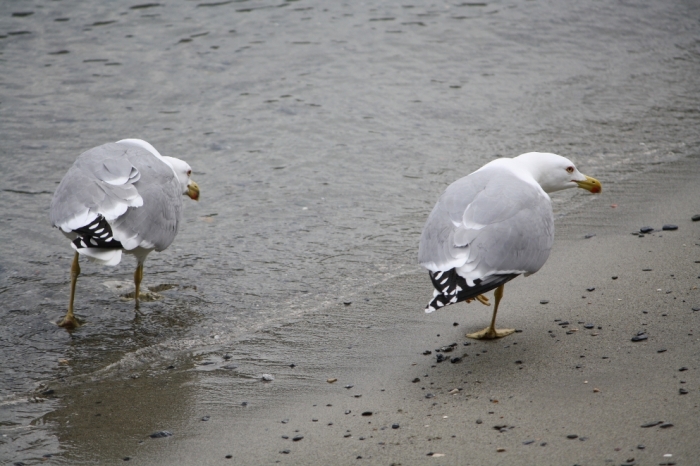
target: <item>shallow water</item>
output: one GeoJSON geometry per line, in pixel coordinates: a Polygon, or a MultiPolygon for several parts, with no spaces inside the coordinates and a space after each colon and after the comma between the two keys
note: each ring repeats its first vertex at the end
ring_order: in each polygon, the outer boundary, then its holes
{"type": "MultiPolygon", "coordinates": [[[[232,344],[252,332],[354,297],[359,291],[401,273],[414,271],[418,237],[427,214],[445,185],[494,158],[535,150],[558,152],[573,159],[582,171],[610,184],[653,165],[699,153],[700,8],[693,2],[655,3],[579,1],[401,2],[236,1],[224,2],[191,1],[153,6],[136,2],[4,2],[0,4],[0,167],[2,178],[0,273],[1,319],[0,454],[18,462],[64,449],[40,419],[60,402],[40,393],[54,380],[101,380],[124,368],[160,367],[179,357],[206,359],[217,348],[232,344]],[[186,202],[185,221],[173,246],[146,261],[144,282],[163,298],[142,305],[143,315],[134,317],[133,304],[119,297],[130,290],[133,265],[129,257],[116,269],[85,263],[78,285],[76,313],[89,323],[71,334],[55,326],[67,306],[71,250],[66,240],[47,221],[52,192],[76,156],[93,146],[128,137],[144,138],[164,154],[188,160],[202,189],[201,203],[186,202]],[[38,403],[27,403],[27,396],[39,395],[38,403]]],[[[559,215],[587,200],[583,193],[566,192],[555,199],[559,215]]]]}

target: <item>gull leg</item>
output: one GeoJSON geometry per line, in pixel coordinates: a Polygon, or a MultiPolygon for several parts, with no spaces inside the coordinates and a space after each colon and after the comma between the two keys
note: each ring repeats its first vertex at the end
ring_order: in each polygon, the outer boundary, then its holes
{"type": "Polygon", "coordinates": [[[143,276],[143,263],[139,263],[136,269],[134,274],[135,292],[134,296],[135,300],[135,309],[138,313],[139,307],[139,300],[140,286],[143,276]]]}
{"type": "Polygon", "coordinates": [[[77,280],[80,273],[79,258],[78,252],[76,250],[71,268],[71,284],[69,305],[68,310],[65,316],[58,324],[58,326],[68,329],[74,329],[80,326],[80,324],[74,315],[74,299],[77,280]]]}
{"type": "Polygon", "coordinates": [[[495,306],[490,326],[481,331],[465,335],[468,337],[475,339],[492,339],[504,337],[515,332],[515,329],[496,329],[495,326],[496,317],[500,301],[503,295],[504,285],[500,285],[496,290],[494,294],[495,300],[495,306]]]}
{"type": "Polygon", "coordinates": [[[488,298],[486,296],[482,295],[478,295],[477,297],[471,298],[466,299],[465,301],[467,304],[471,303],[475,299],[481,303],[486,306],[490,306],[491,305],[488,298]]]}

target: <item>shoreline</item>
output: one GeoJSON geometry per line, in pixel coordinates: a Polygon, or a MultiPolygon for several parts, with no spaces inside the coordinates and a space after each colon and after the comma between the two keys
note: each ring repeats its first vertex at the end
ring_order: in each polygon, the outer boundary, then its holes
{"type": "Polygon", "coordinates": [[[422,271],[402,275],[359,293],[348,307],[340,303],[249,335],[230,348],[222,347],[220,360],[210,354],[207,364],[156,373],[143,370],[140,376],[57,388],[66,406],[46,416],[63,444],[75,445],[63,455],[70,460],[121,464],[127,456],[132,464],[549,464],[627,464],[691,463],[700,450],[696,437],[700,422],[700,368],[697,364],[700,338],[699,292],[700,252],[697,245],[700,223],[692,223],[691,216],[700,212],[700,187],[693,173],[700,173],[700,159],[690,158],[665,165],[618,183],[606,183],[601,197],[557,220],[554,249],[543,269],[529,278],[519,277],[508,284],[497,320],[501,326],[513,326],[523,332],[493,342],[469,341],[463,334],[485,326],[492,310],[477,303],[453,305],[427,316],[421,311],[431,294],[430,280],[422,271]],[[665,222],[679,225],[678,231],[656,231],[641,238],[629,234],[648,224],[660,229],[665,222]],[[453,344],[460,362],[437,362],[435,349],[453,344]],[[271,373],[276,379],[266,384],[250,374],[271,373]],[[151,439],[150,433],[165,430],[174,433],[170,438],[151,439]],[[647,341],[630,342],[639,331],[646,331],[647,341]],[[659,420],[673,427],[639,427],[659,420]]]}

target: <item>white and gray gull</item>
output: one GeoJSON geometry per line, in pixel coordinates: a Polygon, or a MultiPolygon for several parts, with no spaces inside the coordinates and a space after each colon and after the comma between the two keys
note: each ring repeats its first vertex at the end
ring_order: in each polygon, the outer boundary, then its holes
{"type": "Polygon", "coordinates": [[[79,259],[81,255],[101,264],[113,266],[119,264],[123,252],[134,255],[138,261],[134,275],[136,308],[138,309],[140,285],[143,275],[143,264],[150,251],[163,251],[174,241],[181,220],[182,196],[186,195],[195,200],[199,200],[199,187],[190,177],[192,170],[186,162],[172,157],[163,156],[150,144],[140,139],[125,139],[114,143],[109,143],[91,149],[80,155],[64,177],[55,192],[50,207],[50,221],[70,240],[75,253],[71,269],[71,287],[68,311],[58,325],[70,329],[80,326],[73,312],[76,282],[80,272],[79,259]]]}
{"type": "Polygon", "coordinates": [[[495,329],[495,321],[505,283],[522,274],[529,275],[538,271],[547,260],[553,243],[554,231],[553,213],[549,193],[578,186],[593,193],[601,193],[600,181],[580,173],[571,161],[556,154],[531,152],[512,158],[501,158],[493,161],[467,176],[452,183],[441,196],[430,214],[421,236],[418,256],[420,265],[427,268],[435,290],[433,298],[424,311],[429,313],[450,304],[476,299],[485,304],[491,305],[482,294],[495,289],[495,304],[490,326],[481,331],[466,335],[471,338],[484,339],[499,338],[513,333],[515,329],[495,329]]]}

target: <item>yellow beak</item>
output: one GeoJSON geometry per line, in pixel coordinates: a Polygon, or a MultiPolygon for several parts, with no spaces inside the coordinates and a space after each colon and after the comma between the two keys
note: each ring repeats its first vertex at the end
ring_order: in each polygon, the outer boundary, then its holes
{"type": "Polygon", "coordinates": [[[188,183],[187,187],[188,187],[186,194],[187,195],[192,199],[196,201],[199,201],[200,191],[199,187],[197,183],[191,180],[188,183]]]}
{"type": "Polygon", "coordinates": [[[585,189],[592,193],[601,193],[602,189],[601,183],[597,179],[584,175],[586,179],[583,181],[578,181],[574,180],[580,188],[585,189]]]}

